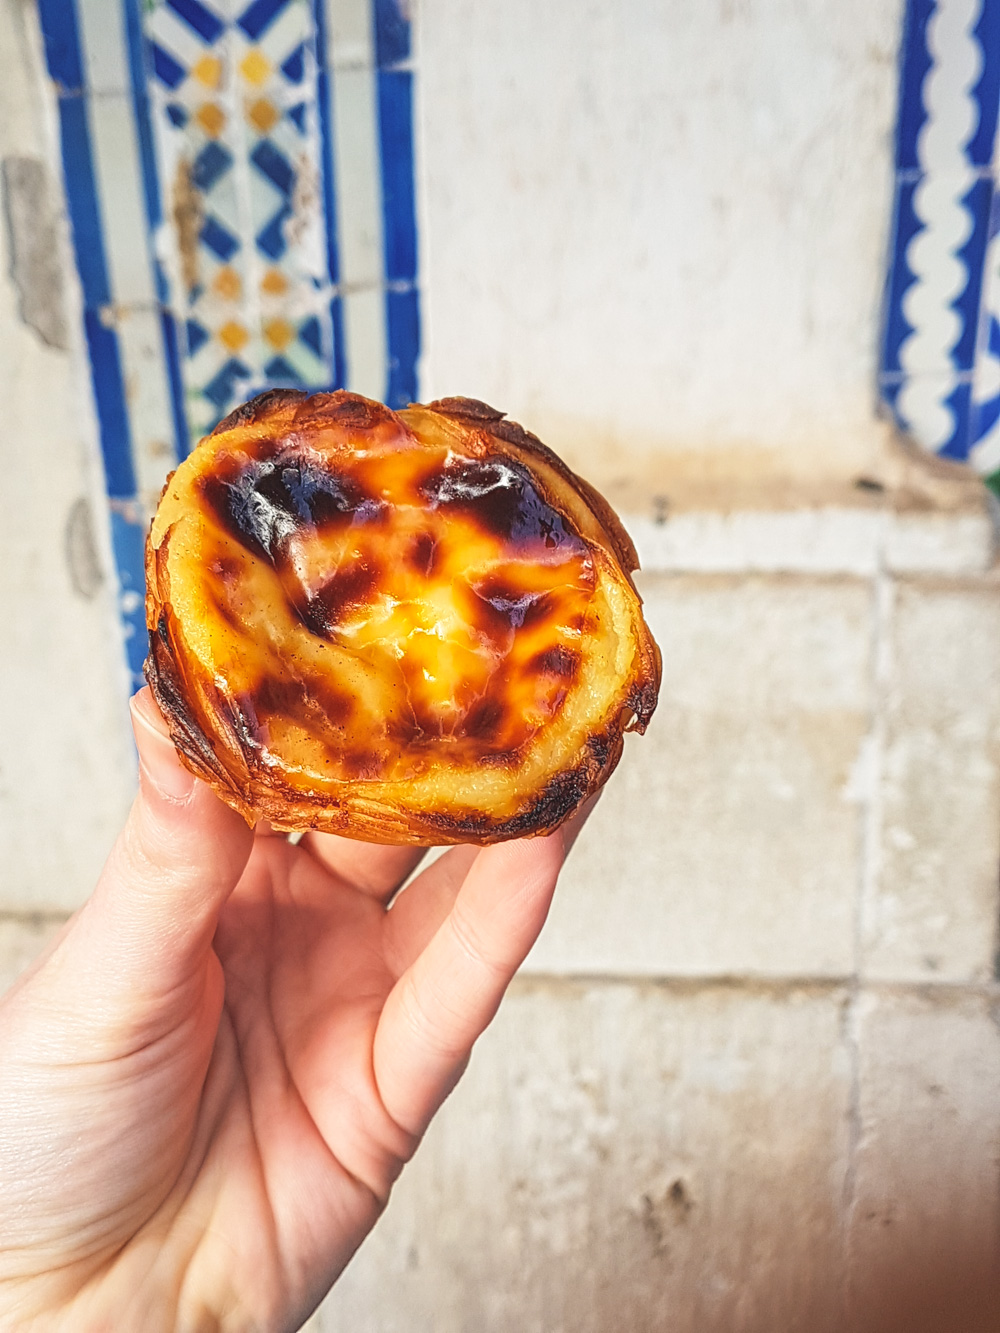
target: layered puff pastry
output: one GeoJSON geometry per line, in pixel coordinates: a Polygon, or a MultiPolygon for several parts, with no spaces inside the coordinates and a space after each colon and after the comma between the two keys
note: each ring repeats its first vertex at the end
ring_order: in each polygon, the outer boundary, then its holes
{"type": "Polygon", "coordinates": [[[635,549],[609,505],[533,436],[482,403],[455,397],[397,412],[355,394],[272,391],[255,398],[223,420],[167,481],[147,542],[148,681],[184,763],[251,823],[264,818],[283,831],[314,829],[390,844],[487,843],[554,830],[605,782],[621,757],[624,731],[644,731],[656,704],[661,662],[630,575],[637,566],[635,549]]]}

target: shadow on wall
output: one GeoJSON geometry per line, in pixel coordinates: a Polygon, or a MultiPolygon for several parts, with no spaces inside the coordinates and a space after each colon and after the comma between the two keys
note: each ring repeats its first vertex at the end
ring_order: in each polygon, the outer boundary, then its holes
{"type": "Polygon", "coordinates": [[[996,1078],[995,1029],[986,1001],[915,996],[893,987],[859,997],[841,983],[571,980],[541,977],[516,981],[497,1021],[478,1046],[469,1070],[396,1187],[389,1209],[329,1297],[322,1314],[323,1333],[378,1329],[378,1333],[854,1333],[981,1333],[1000,1328],[1000,1259],[995,1119],[988,1104],[996,1078]]]}
{"type": "MultiPolygon", "coordinates": [[[[922,1247],[912,1247],[905,1260],[886,1263],[860,1258],[846,1314],[839,1300],[803,1312],[774,1309],[752,1271],[746,1274],[745,1298],[728,1304],[725,1315],[678,1319],[647,1282],[646,1298],[634,1304],[622,1293],[622,1277],[646,1258],[641,1245],[623,1235],[594,1254],[601,1254],[595,1284],[599,1292],[591,1320],[580,1323],[534,1322],[529,1315],[522,1327],[548,1333],[555,1328],[585,1333],[720,1333],[995,1333],[1000,1326],[1000,1282],[996,1266],[974,1256],[984,1248],[976,1237],[956,1237],[928,1228],[922,1247]]],[[[816,1255],[808,1251],[807,1236],[791,1237],[782,1257],[776,1285],[794,1284],[798,1267],[815,1268],[816,1255]]],[[[671,1236],[652,1209],[643,1222],[647,1242],[664,1268],[665,1287],[669,1284],[671,1236]]],[[[687,1225],[682,1213],[688,1205],[679,1196],[668,1205],[675,1213],[672,1230],[687,1225]]],[[[484,1333],[499,1333],[512,1325],[484,1323],[484,1333]]],[[[780,1210],[780,1202],[771,1197],[767,1206],[780,1210]]],[[[837,1256],[830,1256],[831,1271],[837,1264],[837,1256]]],[[[884,1219],[877,1225],[892,1225],[884,1219]]]]}
{"type": "MultiPolygon", "coordinates": [[[[816,1270],[818,1256],[810,1249],[808,1232],[789,1236],[774,1274],[746,1272],[744,1294],[727,1303],[725,1314],[675,1318],[668,1302],[655,1294],[655,1280],[644,1283],[646,1297],[634,1306],[622,1294],[622,1276],[653,1252],[663,1268],[665,1288],[671,1286],[669,1273],[676,1232],[691,1225],[692,1202],[686,1198],[682,1181],[678,1180],[658,1208],[652,1201],[642,1221],[646,1245],[637,1244],[634,1234],[607,1238],[612,1243],[594,1250],[601,1268],[595,1284],[599,1293],[592,1323],[537,1324],[539,1331],[556,1327],[605,1333],[771,1333],[995,1333],[1000,1326],[1000,1256],[985,1257],[982,1236],[946,1233],[933,1226],[901,1256],[892,1261],[876,1254],[858,1254],[846,1301],[832,1299],[801,1312],[789,1307],[779,1310],[771,1303],[769,1291],[796,1286],[798,1272],[816,1270]]],[[[792,1217],[799,1208],[799,1200],[770,1198],[765,1203],[774,1216],[792,1217]]],[[[697,1225],[683,1247],[711,1252],[712,1242],[697,1225]]],[[[894,1224],[890,1215],[870,1219],[873,1226],[889,1229],[894,1224]]],[[[832,1277],[840,1262],[837,1252],[825,1256],[832,1277]]],[[[501,1324],[484,1326],[500,1333],[501,1324]]]]}
{"type": "MultiPolygon", "coordinates": [[[[929,1227],[922,1246],[912,1248],[905,1260],[869,1267],[859,1258],[856,1311],[846,1325],[846,1333],[995,1333],[1000,1326],[1000,1279],[996,1270],[1000,1257],[995,1255],[992,1263],[977,1258],[984,1248],[981,1240],[974,1236],[945,1235],[929,1227]]],[[[882,1225],[891,1226],[891,1220],[884,1219],[882,1225]]]]}
{"type": "MultiPolygon", "coordinates": [[[[450,1254],[444,1263],[436,1241],[428,1235],[440,1222],[426,1218],[423,1238],[411,1245],[404,1263],[411,1270],[377,1294],[367,1323],[343,1317],[338,1287],[324,1311],[323,1333],[346,1333],[347,1329],[418,1330],[422,1333],[505,1333],[516,1328],[521,1333],[995,1333],[1000,1326],[1000,1280],[997,1257],[987,1255],[992,1238],[929,1226],[905,1254],[887,1259],[881,1235],[869,1256],[863,1249],[867,1226],[888,1232],[895,1225],[889,1216],[861,1220],[858,1254],[848,1297],[838,1277],[843,1255],[839,1245],[817,1252],[812,1228],[788,1226],[802,1212],[802,1199],[792,1190],[785,1196],[761,1193],[757,1235],[740,1237],[747,1267],[740,1278],[724,1284],[714,1270],[720,1239],[726,1247],[725,1219],[699,1219],[699,1206],[679,1176],[658,1199],[647,1193],[629,1217],[594,1219],[593,1238],[587,1254],[550,1257],[544,1275],[496,1274],[498,1253],[508,1246],[510,1227],[498,1219],[489,1256],[470,1245],[464,1258],[450,1254]],[[407,1322],[408,1292],[420,1269],[429,1288],[426,1318],[407,1322]],[[775,1248],[769,1259],[757,1265],[751,1256],[764,1232],[770,1232],[775,1248]]],[[[599,1168],[596,1177],[579,1181],[581,1195],[601,1196],[616,1187],[599,1168]]],[[[351,1286],[366,1262],[364,1251],[343,1281],[351,1286]]],[[[474,1205],[489,1209],[489,1200],[480,1193],[474,1205]]]]}

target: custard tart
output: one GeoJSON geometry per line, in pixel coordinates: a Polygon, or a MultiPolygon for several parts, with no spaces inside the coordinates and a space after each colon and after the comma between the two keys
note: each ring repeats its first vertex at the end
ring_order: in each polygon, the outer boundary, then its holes
{"type": "Polygon", "coordinates": [[[624,731],[644,731],[656,704],[661,662],[630,576],[637,564],[634,547],[609,505],[533,436],[481,402],[454,397],[396,412],[347,391],[315,395],[277,389],[253,399],[221,422],[167,480],[146,545],[148,655],[145,674],[184,763],[251,823],[264,818],[281,831],[315,829],[386,844],[488,843],[554,830],[605,782],[621,757],[624,731]]]}

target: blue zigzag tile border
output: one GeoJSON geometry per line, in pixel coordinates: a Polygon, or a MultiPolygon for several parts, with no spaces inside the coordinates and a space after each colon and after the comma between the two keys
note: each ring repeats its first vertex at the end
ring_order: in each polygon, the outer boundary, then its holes
{"type": "Polygon", "coordinates": [[[233,405],[265,387],[350,388],[399,406],[416,399],[420,335],[412,128],[413,71],[406,0],[39,0],[47,63],[58,101],[64,181],[84,304],[84,327],[99,425],[128,663],[137,688],[145,652],[142,557],[145,528],[167,473],[233,405]]]}
{"type": "Polygon", "coordinates": [[[908,0],[901,50],[899,107],[895,151],[895,203],[879,375],[880,394],[900,425],[921,447],[945,457],[965,461],[993,481],[1000,475],[1000,193],[998,189],[997,129],[1000,104],[1000,0],[908,0]]]}

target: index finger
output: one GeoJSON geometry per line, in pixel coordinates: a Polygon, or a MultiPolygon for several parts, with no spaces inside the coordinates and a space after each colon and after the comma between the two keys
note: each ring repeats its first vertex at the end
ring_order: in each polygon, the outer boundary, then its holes
{"type": "Polygon", "coordinates": [[[386,1109],[398,1126],[418,1136],[456,1081],[476,1041],[495,1014],[507,986],[536,939],[544,923],[565,854],[564,835],[559,831],[549,836],[503,843],[485,848],[477,856],[451,909],[425,949],[397,981],[385,1004],[375,1036],[373,1056],[376,1081],[386,1109]]]}

